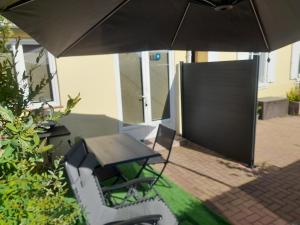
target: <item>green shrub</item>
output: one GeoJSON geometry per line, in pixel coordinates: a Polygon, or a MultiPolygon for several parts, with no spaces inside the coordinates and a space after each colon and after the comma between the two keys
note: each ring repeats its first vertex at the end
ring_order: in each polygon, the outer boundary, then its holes
{"type": "MultiPolygon", "coordinates": [[[[27,108],[30,103],[43,89],[50,82],[52,78],[45,75],[37,84],[33,86],[32,82],[27,82],[27,80],[33,81],[33,75],[34,71],[38,69],[41,65],[41,60],[45,53],[44,48],[40,51],[38,56],[36,59],[36,64],[31,68],[27,71],[25,71],[19,76],[15,69],[15,60],[17,53],[12,53],[8,46],[8,41],[12,33],[10,29],[11,25],[7,20],[0,16],[0,55],[0,104],[4,106],[13,111],[14,115],[20,115],[27,108]],[[18,81],[18,77],[21,77],[21,81],[18,81]],[[30,91],[25,95],[27,89],[30,91]],[[20,85],[21,82],[24,85],[20,85]]],[[[17,39],[16,49],[18,49],[19,41],[17,39]]]]}
{"type": "Polygon", "coordinates": [[[259,105],[257,107],[257,114],[261,114],[262,112],[262,107],[263,106],[259,105]]]}
{"type": "Polygon", "coordinates": [[[288,101],[295,101],[299,102],[300,100],[300,87],[296,87],[292,88],[287,94],[287,98],[290,100],[288,101]]]}
{"type": "MultiPolygon", "coordinates": [[[[42,117],[42,108],[33,116],[32,112],[27,110],[27,106],[35,96],[39,94],[45,85],[49,82],[49,78],[42,79],[40,83],[34,87],[29,86],[29,94],[25,96],[25,87],[20,86],[15,72],[14,55],[12,55],[7,47],[7,41],[9,38],[10,29],[6,20],[0,17],[0,23],[5,26],[0,26],[0,117],[0,225],[74,225],[82,222],[83,218],[80,208],[74,198],[69,198],[67,194],[68,189],[66,183],[61,162],[61,159],[55,159],[52,167],[44,165],[43,153],[49,151],[54,146],[46,144],[46,139],[41,141],[38,135],[41,129],[39,125],[48,120],[58,121],[61,117],[69,114],[72,109],[80,100],[79,95],[74,98],[70,97],[65,110],[56,112],[50,117],[42,117]]],[[[36,65],[27,73],[22,74],[23,79],[29,79],[33,70],[39,66],[39,61],[43,53],[42,51],[36,60],[36,65]]]]}
{"type": "Polygon", "coordinates": [[[1,128],[0,135],[0,209],[0,225],[8,224],[53,225],[68,225],[75,224],[82,220],[80,208],[73,198],[68,198],[66,194],[67,190],[63,170],[59,159],[54,160],[54,165],[50,168],[44,166],[42,153],[51,149],[52,145],[45,145],[45,140],[41,142],[37,134],[38,129],[33,121],[32,117],[15,117],[11,111],[1,106],[0,107],[0,124],[1,128]]]}

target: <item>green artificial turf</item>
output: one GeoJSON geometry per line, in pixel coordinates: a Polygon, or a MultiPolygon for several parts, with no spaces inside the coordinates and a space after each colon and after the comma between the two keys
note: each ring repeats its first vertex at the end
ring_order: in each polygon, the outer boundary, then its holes
{"type": "MultiPolygon", "coordinates": [[[[197,225],[195,224],[204,225],[228,225],[229,223],[225,221],[222,217],[218,216],[205,206],[201,201],[190,194],[172,182],[164,178],[170,184],[168,185],[162,180],[155,185],[155,189],[156,189],[167,204],[171,210],[176,216],[178,220],[180,225],[197,225]]],[[[127,164],[120,167],[123,174],[130,179],[137,174],[138,166],[135,164],[127,164]]],[[[152,176],[147,172],[143,172],[142,176],[152,176]]]]}

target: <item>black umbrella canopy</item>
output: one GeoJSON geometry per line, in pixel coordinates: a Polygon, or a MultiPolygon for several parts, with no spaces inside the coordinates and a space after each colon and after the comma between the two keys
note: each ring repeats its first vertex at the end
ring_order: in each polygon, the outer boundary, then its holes
{"type": "Polygon", "coordinates": [[[185,50],[218,51],[232,51],[265,52],[274,50],[296,41],[300,40],[300,0],[4,0],[0,1],[0,13],[13,22],[56,56],[68,56],[115,53],[162,49],[185,50]]]}

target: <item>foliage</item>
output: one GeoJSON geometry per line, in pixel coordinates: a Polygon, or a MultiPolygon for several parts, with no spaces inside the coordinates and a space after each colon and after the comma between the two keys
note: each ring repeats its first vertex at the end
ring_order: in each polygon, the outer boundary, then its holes
{"type": "Polygon", "coordinates": [[[1,16],[0,17],[0,32],[1,36],[0,43],[0,52],[5,53],[7,52],[7,47],[6,45],[8,41],[10,36],[11,36],[11,30],[9,24],[7,20],[1,16]]]}
{"type": "Polygon", "coordinates": [[[2,139],[0,142],[0,156],[1,154],[0,163],[0,179],[6,174],[1,173],[13,172],[19,165],[12,166],[12,162],[18,163],[18,161],[26,160],[28,159],[32,162],[42,162],[42,157],[40,153],[50,150],[52,148],[51,144],[46,146],[46,138],[41,143],[38,134],[38,130],[37,126],[33,122],[32,117],[15,117],[11,111],[5,108],[0,105],[0,122],[1,128],[0,135],[2,139]]]}
{"type": "MultiPolygon", "coordinates": [[[[33,71],[39,67],[44,51],[40,52],[36,60],[36,64],[26,72],[19,74],[15,71],[17,51],[13,55],[8,47],[8,41],[10,37],[10,24],[0,16],[0,94],[0,201],[0,225],[71,225],[76,224],[82,220],[81,212],[79,207],[73,198],[68,198],[66,194],[68,190],[66,186],[61,159],[55,159],[52,166],[47,166],[44,162],[43,154],[52,149],[53,145],[48,145],[46,139],[41,141],[38,134],[42,130],[39,126],[46,119],[58,120],[63,116],[69,114],[72,109],[80,100],[79,95],[74,98],[69,97],[69,101],[65,110],[54,113],[52,118],[46,118],[42,117],[37,114],[33,115],[27,108],[30,103],[42,90],[50,82],[51,78],[44,78],[38,85],[32,86],[33,71]],[[21,76],[21,82],[17,81],[21,76]]],[[[16,49],[18,49],[19,42],[17,40],[16,49]]]]}
{"type": "Polygon", "coordinates": [[[46,145],[46,141],[40,141],[37,133],[38,129],[33,121],[32,117],[17,117],[13,115],[12,111],[0,106],[0,123],[1,127],[0,136],[0,146],[0,225],[9,224],[15,224],[64,225],[75,224],[81,219],[81,215],[79,207],[74,199],[65,197],[67,190],[60,159],[55,160],[53,168],[49,168],[44,166],[42,153],[51,149],[52,145],[46,145]]]}
{"type": "Polygon", "coordinates": [[[257,114],[261,114],[262,108],[261,104],[260,106],[259,104],[257,107],[257,114]]]}
{"type": "Polygon", "coordinates": [[[51,171],[42,173],[32,173],[31,171],[35,167],[31,164],[27,164],[29,161],[24,161],[18,166],[27,172],[23,173],[20,169],[17,173],[12,174],[5,179],[0,181],[0,194],[1,198],[0,215],[0,225],[9,224],[37,224],[41,225],[60,224],[76,224],[80,211],[74,199],[64,197],[65,193],[64,187],[65,183],[63,179],[63,172],[56,162],[57,169],[51,171]]]}
{"type": "Polygon", "coordinates": [[[288,101],[293,101],[300,102],[300,87],[296,87],[292,88],[287,94],[287,98],[290,100],[288,101]]]}
{"type": "Polygon", "coordinates": [[[31,68],[27,71],[24,71],[23,74],[18,74],[15,69],[16,65],[16,57],[18,53],[17,49],[18,49],[20,41],[17,39],[16,48],[16,52],[13,53],[9,47],[8,41],[11,36],[11,26],[9,22],[2,17],[0,17],[0,37],[1,35],[0,44],[0,104],[12,110],[15,115],[20,115],[28,106],[32,101],[51,80],[53,78],[45,75],[38,84],[34,85],[32,83],[34,71],[40,67],[42,62],[41,61],[45,53],[43,49],[40,51],[38,56],[36,59],[36,64],[31,68]]]}
{"type": "Polygon", "coordinates": [[[69,115],[74,107],[78,104],[81,99],[80,96],[80,92],[76,97],[72,98],[69,94],[68,97],[67,105],[64,110],[60,111],[54,111],[53,113],[45,115],[43,113],[44,109],[43,106],[33,111],[32,113],[34,117],[35,122],[39,123],[40,120],[40,122],[49,121],[53,121],[56,123],[63,117],[69,115]]]}

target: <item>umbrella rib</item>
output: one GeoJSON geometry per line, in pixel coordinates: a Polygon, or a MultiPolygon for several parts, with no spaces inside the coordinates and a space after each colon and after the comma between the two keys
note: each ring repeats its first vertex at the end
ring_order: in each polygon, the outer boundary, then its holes
{"type": "Polygon", "coordinates": [[[72,44],[63,50],[58,56],[59,57],[61,56],[67,51],[75,46],[82,40],[92,31],[97,27],[100,25],[101,25],[110,18],[124,6],[131,0],[124,0],[111,11],[103,18],[100,20],[94,25],[90,28],[82,35],[72,44]]]}
{"type": "Polygon", "coordinates": [[[215,5],[213,2],[206,0],[201,0],[202,2],[208,4],[213,7],[216,7],[216,3],[215,5]]]}
{"type": "Polygon", "coordinates": [[[171,43],[171,48],[172,48],[178,35],[180,29],[181,29],[183,22],[190,7],[191,3],[189,2],[186,7],[183,15],[181,18],[181,19],[176,31],[171,43]]]}
{"type": "Polygon", "coordinates": [[[253,11],[255,15],[257,21],[261,32],[266,46],[269,51],[270,49],[270,48],[265,32],[265,30],[264,30],[262,22],[258,14],[255,6],[253,2],[253,0],[249,0],[253,11]]]}
{"type": "Polygon", "coordinates": [[[26,1],[22,1],[16,2],[12,4],[7,6],[4,10],[4,11],[11,10],[12,10],[19,7],[20,6],[22,6],[26,4],[35,1],[33,0],[24,0],[26,1]]]}

